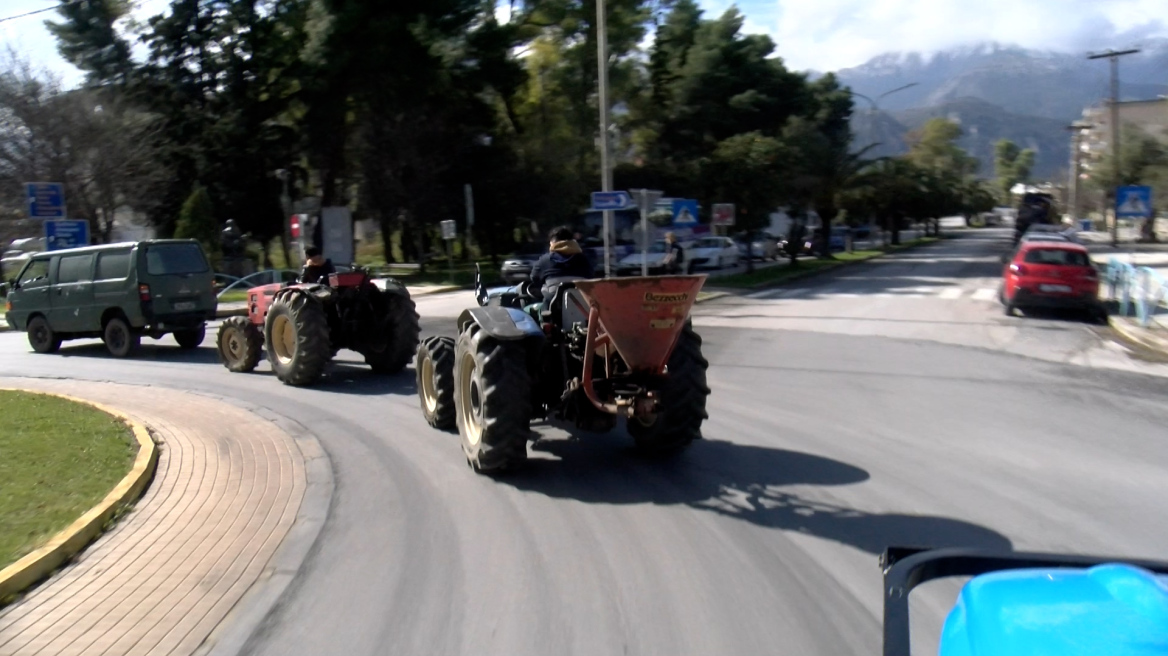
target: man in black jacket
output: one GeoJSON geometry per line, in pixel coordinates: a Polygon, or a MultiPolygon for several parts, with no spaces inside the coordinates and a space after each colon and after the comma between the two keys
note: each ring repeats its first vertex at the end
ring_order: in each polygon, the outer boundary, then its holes
{"type": "Polygon", "coordinates": [[[320,282],[327,285],[329,274],[334,273],[336,270],[331,261],[324,258],[319,248],[313,246],[307,248],[305,252],[307,260],[300,275],[300,283],[316,283],[320,282]]]}
{"type": "Polygon", "coordinates": [[[542,288],[548,280],[555,278],[577,276],[590,279],[593,275],[592,268],[578,243],[573,237],[573,232],[568,227],[559,227],[549,232],[549,252],[541,257],[532,268],[530,279],[538,288],[542,288]]]}

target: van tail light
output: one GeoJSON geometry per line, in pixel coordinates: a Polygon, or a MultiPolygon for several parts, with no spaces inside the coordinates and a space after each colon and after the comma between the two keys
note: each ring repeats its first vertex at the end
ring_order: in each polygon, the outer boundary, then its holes
{"type": "Polygon", "coordinates": [[[140,284],[138,289],[140,301],[151,301],[151,294],[149,285],[145,284],[140,284]]]}
{"type": "Polygon", "coordinates": [[[1010,271],[1016,274],[1016,275],[1023,276],[1027,275],[1027,270],[1025,266],[1020,264],[1014,263],[1009,266],[1010,271]]]}

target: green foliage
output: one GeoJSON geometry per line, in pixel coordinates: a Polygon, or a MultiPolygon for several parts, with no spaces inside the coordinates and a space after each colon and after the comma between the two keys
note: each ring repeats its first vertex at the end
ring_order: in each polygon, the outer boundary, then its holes
{"type": "Polygon", "coordinates": [[[209,195],[204,187],[198,186],[191,193],[182,206],[173,237],[180,239],[194,239],[199,241],[207,253],[211,254],[219,252],[219,229],[209,195]]]}
{"type": "MultiPolygon", "coordinates": [[[[1121,133],[1120,163],[1118,181],[1120,185],[1151,185],[1155,189],[1168,191],[1168,139],[1159,139],[1139,128],[1125,124],[1121,133]]],[[[1116,178],[1114,160],[1109,150],[1094,168],[1090,179],[1094,186],[1103,190],[1110,190],[1116,178]]]]}
{"type": "Polygon", "coordinates": [[[959,178],[977,173],[981,163],[956,145],[963,133],[961,127],[955,122],[940,117],[929,120],[920,130],[909,133],[910,150],[907,156],[908,160],[920,167],[930,170],[938,174],[948,174],[959,178]]]}
{"type": "Polygon", "coordinates": [[[1010,190],[1017,184],[1029,182],[1036,155],[1035,151],[1031,149],[1022,149],[1010,140],[1002,139],[995,144],[995,172],[1000,200],[1004,203],[1009,203],[1011,196],[1010,190]]]}

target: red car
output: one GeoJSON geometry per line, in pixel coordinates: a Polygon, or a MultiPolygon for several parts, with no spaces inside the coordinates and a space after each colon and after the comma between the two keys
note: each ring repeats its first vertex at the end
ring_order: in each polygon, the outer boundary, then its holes
{"type": "Polygon", "coordinates": [[[1099,275],[1092,263],[1086,248],[1078,244],[1060,241],[1024,241],[1005,261],[1001,299],[1007,315],[1013,315],[1015,309],[1038,308],[1054,308],[1077,309],[1089,312],[1094,319],[1106,318],[1106,311],[1099,299],[1099,275]]]}

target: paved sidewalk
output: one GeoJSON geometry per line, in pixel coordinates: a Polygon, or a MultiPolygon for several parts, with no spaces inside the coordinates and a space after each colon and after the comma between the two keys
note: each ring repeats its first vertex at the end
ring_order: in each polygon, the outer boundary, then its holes
{"type": "Polygon", "coordinates": [[[0,378],[0,384],[62,393],[93,400],[121,410],[148,427],[161,447],[155,480],[131,513],[66,567],[21,600],[0,611],[0,656],[97,654],[193,654],[270,566],[272,558],[296,519],[307,485],[305,459],[294,439],[264,418],[221,401],[181,391],[106,383],[0,378]]]}

